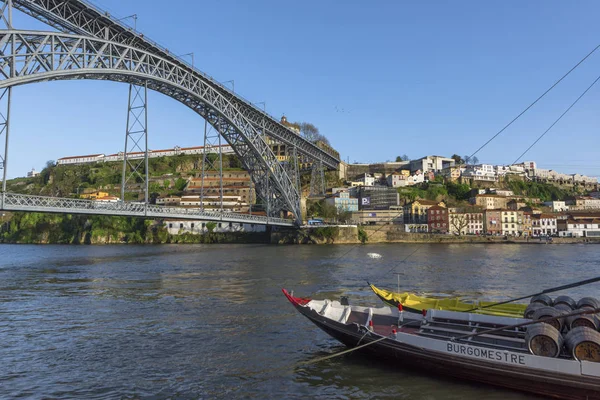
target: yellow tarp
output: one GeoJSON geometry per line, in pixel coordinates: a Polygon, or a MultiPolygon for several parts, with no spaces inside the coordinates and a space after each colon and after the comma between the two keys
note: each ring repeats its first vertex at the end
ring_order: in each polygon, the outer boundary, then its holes
{"type": "Polygon", "coordinates": [[[460,298],[441,298],[443,299],[422,297],[409,292],[398,293],[378,288],[371,284],[370,286],[377,296],[381,298],[385,303],[391,306],[397,306],[400,302],[404,307],[419,311],[425,309],[434,309],[454,311],[465,312],[465,311],[482,314],[499,316],[516,317],[522,318],[527,305],[526,304],[512,303],[494,306],[488,308],[473,310],[473,308],[487,306],[495,303],[483,301],[468,303],[460,300],[460,298]]]}

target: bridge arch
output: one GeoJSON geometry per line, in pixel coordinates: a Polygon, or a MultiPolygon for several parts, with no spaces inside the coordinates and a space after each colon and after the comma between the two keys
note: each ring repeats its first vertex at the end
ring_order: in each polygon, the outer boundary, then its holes
{"type": "Polygon", "coordinates": [[[188,70],[156,55],[133,47],[92,37],[47,32],[8,30],[0,32],[0,89],[43,81],[82,79],[107,80],[142,85],[147,84],[148,88],[164,94],[189,107],[210,123],[232,147],[253,179],[256,189],[263,198],[270,192],[272,216],[282,210],[291,211],[300,223],[300,194],[264,139],[265,135],[261,128],[247,119],[228,98],[204,80],[198,78],[188,70]]]}

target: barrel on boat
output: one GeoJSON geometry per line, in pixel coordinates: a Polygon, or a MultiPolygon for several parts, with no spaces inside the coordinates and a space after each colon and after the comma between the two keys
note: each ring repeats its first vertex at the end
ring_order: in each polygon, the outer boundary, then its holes
{"type": "Polygon", "coordinates": [[[573,310],[570,305],[569,305],[565,303],[558,303],[560,304],[555,304],[553,307],[556,309],[565,313],[571,313],[573,310]]]}
{"type": "Polygon", "coordinates": [[[572,310],[576,309],[577,305],[577,304],[574,299],[569,296],[566,296],[562,295],[557,297],[554,300],[554,306],[558,305],[559,304],[564,304],[568,305],[571,309],[572,310]]]}
{"type": "Polygon", "coordinates": [[[597,299],[593,297],[584,297],[577,302],[577,307],[578,309],[585,308],[600,308],[600,301],[597,299]]]}
{"type": "Polygon", "coordinates": [[[533,314],[536,310],[540,308],[545,307],[545,305],[541,303],[537,302],[536,303],[532,303],[527,306],[524,312],[524,318],[529,319],[531,319],[533,314]]]}
{"type": "Polygon", "coordinates": [[[551,357],[559,357],[563,344],[563,338],[559,331],[554,327],[546,323],[539,323],[528,326],[525,335],[525,340],[530,353],[538,356],[551,357]]]}
{"type": "MultiPolygon", "coordinates": [[[[562,316],[564,312],[556,309],[552,307],[541,307],[534,311],[532,315],[531,319],[535,320],[539,320],[551,317],[557,317],[562,316]]],[[[555,318],[544,323],[551,325],[560,332],[562,329],[564,322],[564,318],[555,318]]]]}
{"type": "Polygon", "coordinates": [[[575,315],[567,318],[567,326],[572,329],[583,326],[596,330],[598,330],[599,322],[596,316],[587,314],[585,315],[575,315]]]}
{"type": "Polygon", "coordinates": [[[540,303],[546,306],[551,306],[553,305],[553,301],[551,297],[545,294],[540,294],[531,298],[530,304],[531,303],[540,303]]]}
{"type": "Polygon", "coordinates": [[[565,343],[570,355],[576,360],[583,361],[600,362],[600,333],[588,327],[581,326],[573,329],[566,334],[565,339],[565,343]]]}

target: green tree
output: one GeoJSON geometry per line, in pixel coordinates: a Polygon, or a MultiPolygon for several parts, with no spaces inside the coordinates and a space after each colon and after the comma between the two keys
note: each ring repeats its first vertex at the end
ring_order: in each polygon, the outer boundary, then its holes
{"type": "Polygon", "coordinates": [[[182,178],[178,178],[175,182],[175,189],[178,191],[184,191],[185,188],[187,184],[187,180],[186,180],[182,178]]]}

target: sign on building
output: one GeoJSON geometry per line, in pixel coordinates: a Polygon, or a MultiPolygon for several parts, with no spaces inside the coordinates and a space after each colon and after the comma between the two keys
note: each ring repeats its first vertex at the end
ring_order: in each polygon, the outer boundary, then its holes
{"type": "Polygon", "coordinates": [[[368,197],[362,197],[361,200],[361,205],[364,206],[369,206],[371,204],[371,200],[370,196],[368,197]]]}

